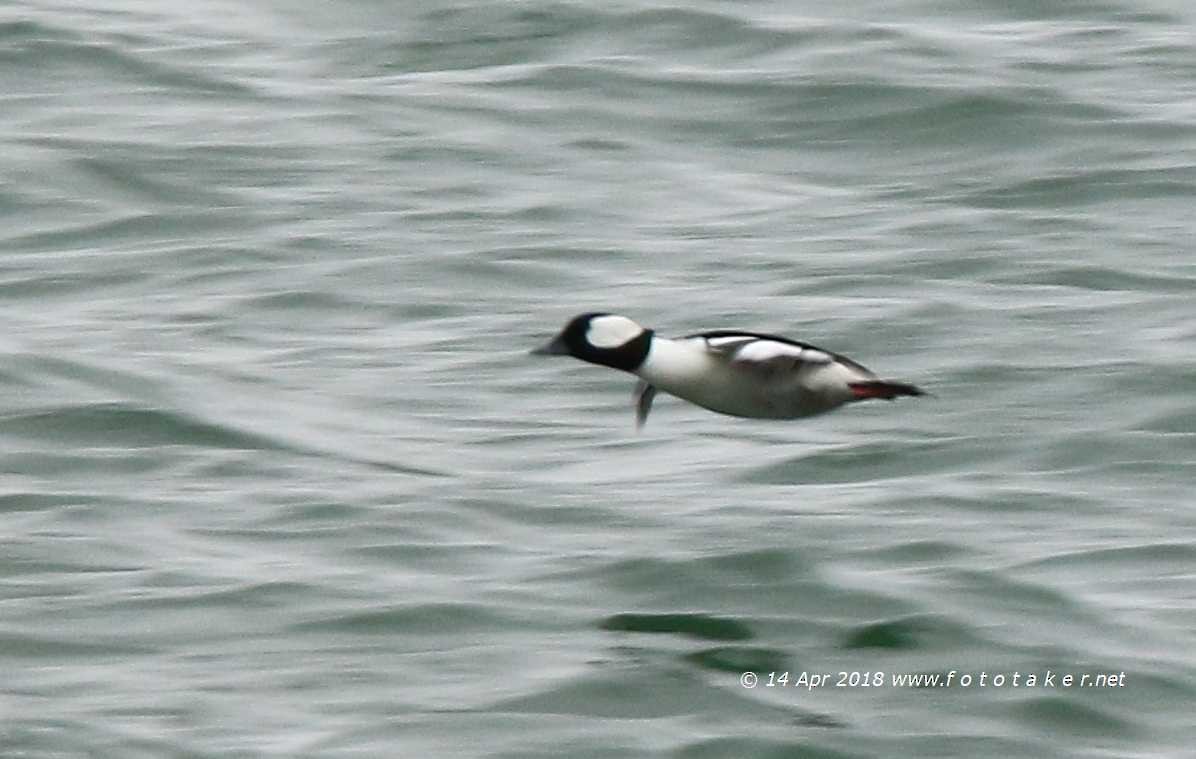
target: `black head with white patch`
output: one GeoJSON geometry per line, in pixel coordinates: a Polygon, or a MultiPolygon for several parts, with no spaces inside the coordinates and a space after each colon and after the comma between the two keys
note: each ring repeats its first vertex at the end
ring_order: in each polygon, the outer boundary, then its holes
{"type": "Polygon", "coordinates": [[[654,331],[642,327],[626,317],[607,313],[586,313],[573,318],[555,338],[545,345],[531,352],[537,355],[569,355],[588,362],[627,371],[633,371],[641,365],[647,356],[654,331]]]}

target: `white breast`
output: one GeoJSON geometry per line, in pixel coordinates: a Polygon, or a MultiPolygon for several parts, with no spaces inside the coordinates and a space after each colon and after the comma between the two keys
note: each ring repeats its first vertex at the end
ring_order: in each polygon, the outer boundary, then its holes
{"type": "Polygon", "coordinates": [[[703,384],[709,382],[718,370],[717,363],[701,345],[691,340],[674,340],[653,336],[647,356],[635,373],[658,389],[695,402],[694,396],[701,394],[703,384]]]}

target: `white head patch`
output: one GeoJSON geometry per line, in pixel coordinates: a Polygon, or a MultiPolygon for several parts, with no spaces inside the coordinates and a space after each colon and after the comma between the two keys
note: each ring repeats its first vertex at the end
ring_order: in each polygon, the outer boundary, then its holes
{"type": "Polygon", "coordinates": [[[638,336],[643,331],[642,327],[626,317],[615,315],[605,315],[591,319],[586,334],[586,341],[597,348],[608,349],[621,346],[638,336]]]}

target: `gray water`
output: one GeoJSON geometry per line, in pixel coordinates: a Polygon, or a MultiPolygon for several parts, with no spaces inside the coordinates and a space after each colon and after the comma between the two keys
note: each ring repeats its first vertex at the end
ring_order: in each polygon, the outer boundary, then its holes
{"type": "Polygon", "coordinates": [[[1187,2],[908,3],[716,2],[177,3],[19,0],[0,6],[0,756],[601,757],[1181,756],[1190,751],[1196,687],[1196,510],[1196,347],[1196,13],[1187,2]],[[665,396],[637,436],[627,376],[585,364],[526,355],[576,312],[613,309],[670,335],[724,327],[777,332],[846,354],[887,376],[924,385],[934,397],[862,404],[810,421],[772,422],[721,417],[665,396]],[[906,674],[941,675],[940,685],[900,686],[906,674]]]}

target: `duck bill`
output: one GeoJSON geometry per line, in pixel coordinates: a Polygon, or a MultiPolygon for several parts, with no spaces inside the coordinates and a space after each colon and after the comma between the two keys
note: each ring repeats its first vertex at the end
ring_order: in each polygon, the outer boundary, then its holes
{"type": "Polygon", "coordinates": [[[548,356],[555,355],[569,355],[569,350],[561,336],[557,336],[546,344],[534,349],[530,353],[533,355],[544,355],[548,356]]]}

